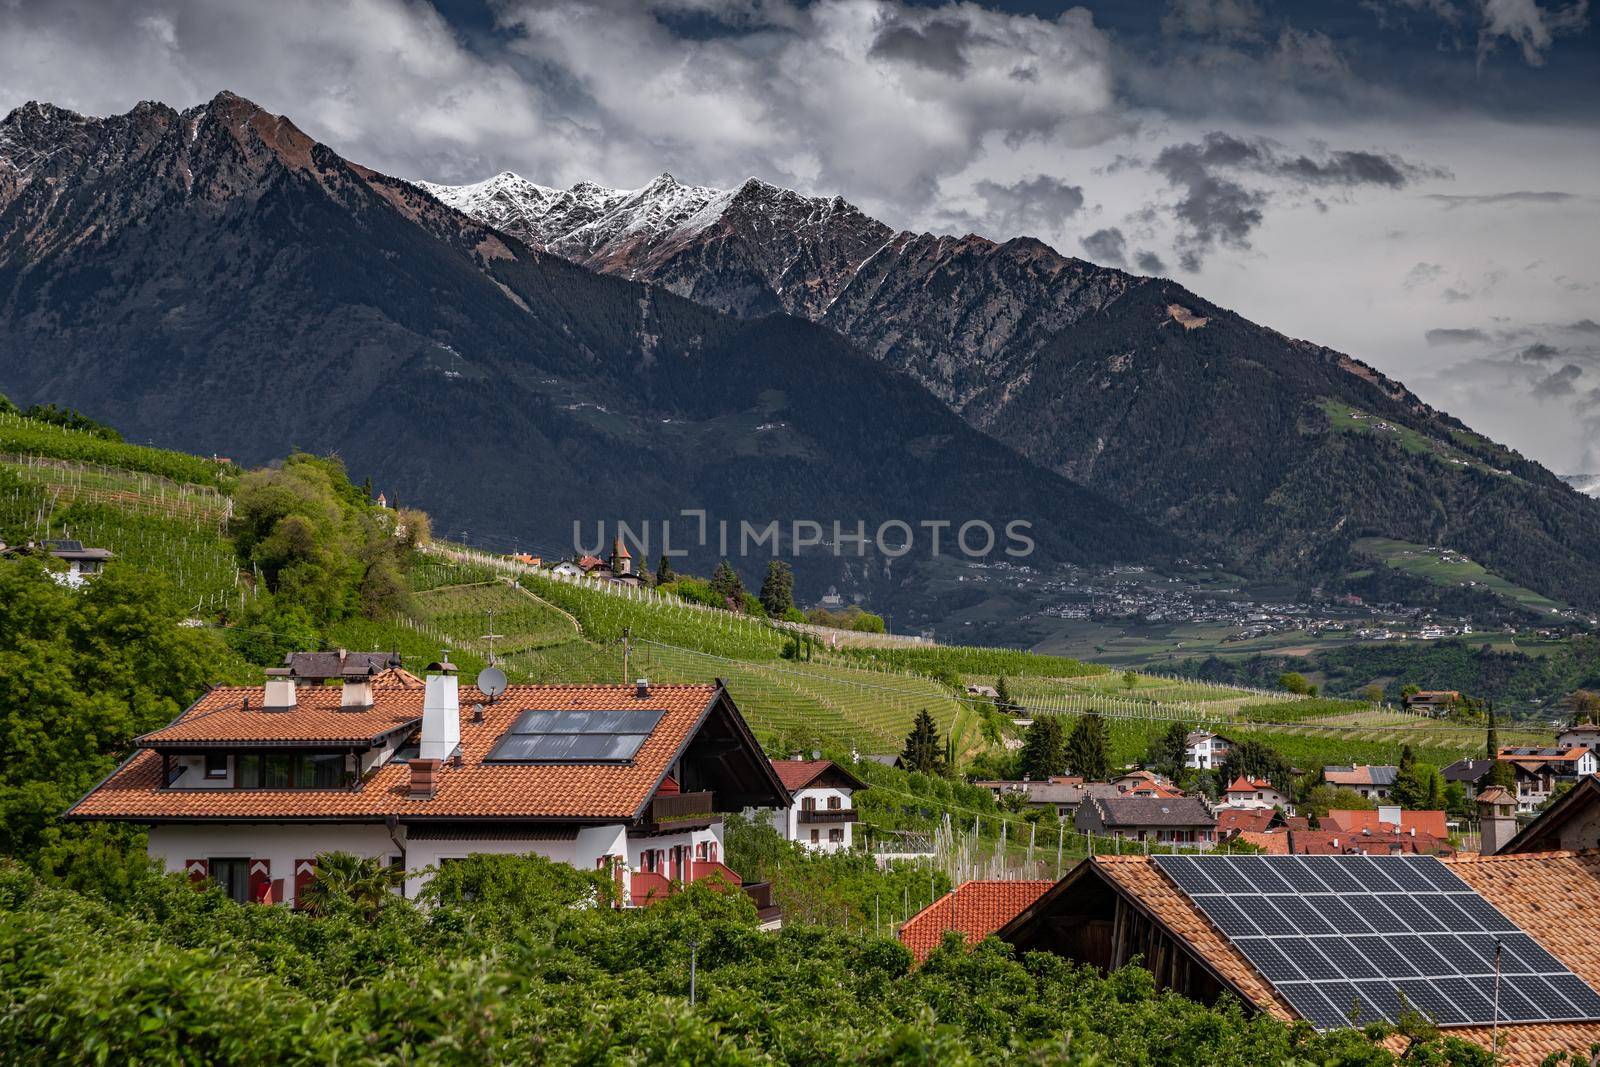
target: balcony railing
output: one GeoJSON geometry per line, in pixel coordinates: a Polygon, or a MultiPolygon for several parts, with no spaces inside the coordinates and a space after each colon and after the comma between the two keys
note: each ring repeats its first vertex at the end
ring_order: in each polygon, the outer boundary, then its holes
{"type": "Polygon", "coordinates": [[[713,806],[713,794],[707,791],[656,796],[652,799],[647,816],[648,827],[654,832],[670,829],[687,829],[708,825],[717,818],[713,806]]]}
{"type": "Polygon", "coordinates": [[[859,814],[856,809],[809,809],[801,808],[798,817],[800,823],[848,823],[858,821],[859,814]]]}

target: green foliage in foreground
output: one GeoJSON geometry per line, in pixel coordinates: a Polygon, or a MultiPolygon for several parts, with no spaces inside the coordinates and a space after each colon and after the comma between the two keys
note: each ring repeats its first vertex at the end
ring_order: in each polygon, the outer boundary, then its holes
{"type": "MultiPolygon", "coordinates": [[[[479,856],[452,867],[423,908],[393,896],[375,913],[331,894],[318,916],[232,903],[216,891],[194,892],[175,877],[136,876],[114,902],[41,883],[21,867],[0,867],[0,1061],[21,1065],[61,1063],[229,1064],[772,1064],[1150,1064],[1388,1065],[1398,1059],[1372,1041],[1384,1028],[1321,1035],[1221,1004],[1216,1011],[1155,990],[1149,974],[1133,967],[1106,978],[1045,953],[1019,960],[994,940],[969,954],[949,943],[913,972],[908,952],[894,941],[800,926],[763,934],[745,897],[697,887],[647,910],[618,911],[600,906],[602,880],[536,859],[479,856]],[[697,946],[696,1006],[688,1004],[690,945],[697,946]]],[[[1405,1063],[1480,1067],[1490,1060],[1476,1049],[1430,1033],[1412,1047],[1405,1063]]]]}

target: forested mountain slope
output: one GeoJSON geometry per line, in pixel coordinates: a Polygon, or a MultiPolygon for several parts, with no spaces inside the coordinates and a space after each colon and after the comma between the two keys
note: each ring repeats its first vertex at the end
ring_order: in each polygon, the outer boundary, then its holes
{"type": "Polygon", "coordinates": [[[748,316],[780,309],[828,326],[891,366],[905,370],[972,423],[1041,465],[1101,490],[1206,553],[1216,552],[1247,572],[1319,578],[1339,572],[1354,539],[1375,536],[1454,547],[1515,582],[1592,609],[1600,604],[1600,501],[1582,497],[1541,467],[1475,434],[1358,359],[1251,323],[1165,279],[1141,277],[1070,258],[1029,237],[1004,241],[894,231],[838,198],[808,197],[753,179],[730,191],[686,186],[665,175],[637,191],[606,190],[588,183],[556,191],[504,174],[470,187],[425,186],[431,193],[490,224],[595,270],[652,281],[711,306],[748,316]]]}
{"type": "Polygon", "coordinates": [[[484,227],[412,186],[346,161],[281,118],[229,93],[186,113],[152,103],[103,121],[30,104],[0,123],[0,388],[23,400],[45,398],[109,418],[137,439],[260,463],[296,447],[337,452],[399,500],[427,506],[446,528],[468,527],[570,547],[573,521],[673,518],[690,506],[731,522],[806,519],[874,527],[882,519],[1032,521],[1042,559],[1150,558],[1171,548],[1165,536],[1112,502],[1038,467],[965,424],[912,380],[863,355],[833,332],[788,316],[733,319],[656,287],[592,273],[484,227]]]}

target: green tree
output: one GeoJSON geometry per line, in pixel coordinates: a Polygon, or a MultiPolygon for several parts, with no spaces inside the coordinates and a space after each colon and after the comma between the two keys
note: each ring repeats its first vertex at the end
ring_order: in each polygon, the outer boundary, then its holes
{"type": "Polygon", "coordinates": [[[1384,687],[1377,683],[1369,683],[1361,688],[1358,694],[1361,700],[1374,705],[1381,703],[1384,697],[1384,687]]]}
{"type": "Polygon", "coordinates": [[[1147,766],[1175,781],[1179,779],[1186,766],[1188,725],[1180,721],[1175,721],[1159,736],[1153,740],[1146,758],[1147,766]]]}
{"type": "Polygon", "coordinates": [[[1312,686],[1302,673],[1296,672],[1286,672],[1281,674],[1278,680],[1279,687],[1287,692],[1299,695],[1309,695],[1312,691],[1312,686]]]}
{"type": "Polygon", "coordinates": [[[299,904],[314,914],[325,914],[343,908],[352,909],[369,920],[391,899],[392,891],[403,881],[403,869],[389,866],[378,859],[336,851],[319,854],[316,858],[316,876],[305,889],[299,904]]]}
{"type": "Polygon", "coordinates": [[[1518,792],[1515,768],[1511,761],[1503,759],[1496,759],[1489,773],[1488,780],[1488,785],[1501,787],[1514,795],[1518,792]]]}
{"type": "Polygon", "coordinates": [[[1130,692],[1135,689],[1138,683],[1138,674],[1134,670],[1130,669],[1124,672],[1121,680],[1124,687],[1130,692]]]}
{"type": "Polygon", "coordinates": [[[930,774],[943,774],[945,769],[943,748],[935,722],[927,709],[922,709],[917,714],[901,755],[901,761],[907,769],[930,774]]]}
{"type": "Polygon", "coordinates": [[[794,607],[794,577],[793,570],[787,562],[780,560],[772,560],[769,564],[760,592],[759,599],[769,617],[776,619],[785,617],[794,607]]]}
{"type": "Polygon", "coordinates": [[[1402,702],[1408,701],[1420,693],[1420,687],[1413,683],[1408,683],[1402,686],[1401,691],[1402,702]]]}
{"type": "Polygon", "coordinates": [[[659,586],[666,585],[676,581],[678,576],[672,567],[669,557],[663,552],[659,558],[655,574],[655,584],[659,586]]]}
{"type": "Polygon", "coordinates": [[[1487,710],[1486,747],[1486,758],[1493,760],[1498,760],[1500,750],[1495,713],[1492,704],[1487,710]]]}
{"type": "Polygon", "coordinates": [[[1066,734],[1061,718],[1052,714],[1037,715],[1026,731],[1019,761],[1022,773],[1030,778],[1042,780],[1065,772],[1067,767],[1066,734]]]}
{"type": "Polygon", "coordinates": [[[1291,793],[1294,783],[1293,768],[1287,759],[1276,749],[1256,739],[1246,739],[1235,744],[1230,747],[1220,766],[1220,777],[1226,782],[1231,782],[1241,776],[1251,779],[1268,779],[1282,792],[1291,793]]]}
{"type": "Polygon", "coordinates": [[[864,611],[858,614],[850,624],[850,629],[855,632],[882,633],[886,632],[886,624],[882,616],[864,611]]]}
{"type": "Polygon", "coordinates": [[[1077,720],[1066,742],[1066,762],[1071,771],[1089,781],[1104,781],[1109,778],[1111,767],[1109,756],[1109,737],[1104,719],[1097,713],[1090,712],[1077,720]]]}
{"type": "Polygon", "coordinates": [[[746,591],[738,574],[729,561],[724,558],[715,569],[709,582],[711,590],[725,606],[737,610],[743,607],[746,591]]]}
{"type": "Polygon", "coordinates": [[[1600,715],[1600,693],[1585,689],[1579,689],[1569,694],[1568,703],[1572,710],[1571,725],[1580,725],[1587,722],[1594,722],[1600,715]]]}
{"type": "Polygon", "coordinates": [[[1018,708],[1013,698],[1006,675],[1002,674],[997,677],[995,689],[994,705],[996,710],[1005,715],[1010,715],[1018,708]]]}

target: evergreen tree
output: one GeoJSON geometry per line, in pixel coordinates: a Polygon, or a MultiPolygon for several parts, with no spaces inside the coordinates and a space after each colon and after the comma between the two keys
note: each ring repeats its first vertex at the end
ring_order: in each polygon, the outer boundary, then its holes
{"type": "Polygon", "coordinates": [[[1498,759],[1499,747],[1495,713],[1492,704],[1488,706],[1487,715],[1488,719],[1486,737],[1486,758],[1493,760],[1498,759]]]}
{"type": "Polygon", "coordinates": [[[1026,732],[1019,762],[1021,772],[1027,777],[1042,780],[1064,772],[1067,766],[1066,749],[1066,734],[1060,717],[1056,715],[1041,715],[1036,717],[1026,732]]]}
{"type": "Polygon", "coordinates": [[[995,709],[1003,714],[1010,714],[1016,707],[1005,675],[1000,675],[997,679],[995,688],[996,694],[994,699],[995,709]]]}
{"type": "Polygon", "coordinates": [[[794,608],[793,592],[794,588],[794,577],[792,569],[786,561],[774,560],[769,563],[759,596],[760,601],[770,617],[776,619],[781,619],[794,608]]]}
{"type": "Polygon", "coordinates": [[[944,770],[943,749],[935,722],[927,709],[921,709],[917,715],[900,758],[906,769],[931,774],[942,774],[944,770]]]}
{"type": "Polygon", "coordinates": [[[1152,742],[1146,760],[1150,768],[1176,781],[1184,770],[1187,751],[1188,726],[1180,721],[1172,723],[1163,734],[1152,742]]]}
{"type": "Polygon", "coordinates": [[[1391,794],[1392,800],[1402,808],[1411,809],[1421,808],[1427,800],[1427,783],[1422,780],[1412,747],[1407,743],[1402,749],[1397,775],[1391,794]]]}
{"type": "Polygon", "coordinates": [[[1066,743],[1066,762],[1073,773],[1081,776],[1087,781],[1106,781],[1111,770],[1108,752],[1108,735],[1104,719],[1098,713],[1089,713],[1077,721],[1066,743]]]}
{"type": "Polygon", "coordinates": [[[714,571],[709,584],[712,591],[721,600],[736,610],[742,607],[745,595],[745,590],[738,573],[725,558],[719,563],[714,571]]]}
{"type": "Polygon", "coordinates": [[[1235,744],[1230,748],[1220,767],[1221,776],[1225,782],[1230,783],[1239,777],[1270,780],[1282,792],[1288,793],[1293,787],[1293,769],[1288,760],[1274,748],[1254,739],[1246,739],[1235,744]]]}
{"type": "Polygon", "coordinates": [[[673,569],[667,555],[663,553],[660,557],[655,574],[655,582],[657,586],[664,585],[676,581],[678,576],[673,569]]]}

